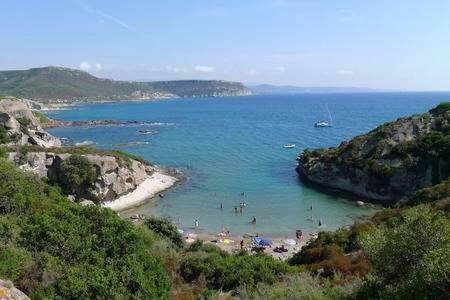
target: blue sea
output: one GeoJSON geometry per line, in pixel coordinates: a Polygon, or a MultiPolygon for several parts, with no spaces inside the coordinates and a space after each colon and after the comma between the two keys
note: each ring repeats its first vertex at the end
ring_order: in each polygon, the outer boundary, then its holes
{"type": "Polygon", "coordinates": [[[358,207],[344,196],[328,194],[308,186],[300,181],[295,171],[297,155],[305,148],[337,146],[341,141],[366,132],[385,122],[404,116],[427,111],[442,101],[450,99],[450,93],[370,93],[366,94],[321,94],[273,95],[237,97],[193,98],[154,101],[87,104],[49,112],[50,117],[67,120],[109,119],[149,121],[152,125],[132,125],[54,128],[50,132],[59,137],[66,137],[73,143],[88,140],[96,141],[98,148],[117,149],[138,154],[157,164],[179,168],[189,179],[167,193],[165,197],[122,213],[126,215],[138,213],[149,215],[169,216],[182,228],[192,228],[195,219],[199,219],[200,231],[206,233],[216,233],[227,227],[232,234],[257,233],[272,236],[293,236],[296,229],[314,231],[318,229],[318,219],[325,225],[320,229],[332,229],[352,223],[354,219],[368,217],[376,211],[377,207],[358,207]],[[329,128],[317,128],[313,126],[316,121],[328,118],[329,109],[335,126],[329,128]],[[233,207],[242,202],[248,204],[242,213],[235,213],[233,207]],[[138,133],[139,129],[151,129],[158,133],[145,135],[138,133]],[[283,144],[296,144],[297,148],[285,149],[283,144]],[[257,224],[250,224],[254,215],[257,224]]]}

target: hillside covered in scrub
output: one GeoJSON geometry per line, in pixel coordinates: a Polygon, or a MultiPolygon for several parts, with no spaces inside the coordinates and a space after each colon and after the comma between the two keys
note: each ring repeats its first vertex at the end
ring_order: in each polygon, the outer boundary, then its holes
{"type": "Polygon", "coordinates": [[[236,96],[247,95],[251,93],[242,83],[216,80],[191,80],[169,81],[145,82],[118,81],[107,79],[98,78],[84,71],[59,67],[44,67],[25,70],[0,71],[0,95],[9,95],[38,101],[57,100],[66,100],[70,101],[81,100],[88,101],[101,100],[145,99],[162,98],[185,97],[226,96],[236,96]]]}
{"type": "Polygon", "coordinates": [[[393,122],[386,123],[369,132],[342,143],[337,148],[319,149],[307,149],[299,156],[297,170],[303,179],[323,186],[342,190],[388,205],[413,196],[417,190],[438,184],[446,180],[450,174],[450,102],[445,102],[432,109],[428,113],[400,118],[393,122]]]}

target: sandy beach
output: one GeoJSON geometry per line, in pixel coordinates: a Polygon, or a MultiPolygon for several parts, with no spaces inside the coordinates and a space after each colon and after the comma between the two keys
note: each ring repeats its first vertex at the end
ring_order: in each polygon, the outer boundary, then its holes
{"type": "MultiPolygon", "coordinates": [[[[301,248],[311,240],[315,238],[316,234],[306,234],[300,239],[285,237],[286,238],[280,237],[271,238],[272,244],[268,246],[264,247],[264,253],[280,260],[284,260],[288,259],[301,250],[301,248]],[[283,246],[287,251],[285,252],[276,252],[275,249],[283,246]],[[287,240],[295,241],[295,244],[286,243],[287,240]]],[[[252,244],[253,237],[247,236],[225,236],[206,234],[195,234],[194,230],[190,235],[194,234],[195,238],[201,240],[205,243],[209,243],[217,246],[223,250],[231,254],[236,254],[241,250],[239,241],[244,240],[244,250],[250,253],[255,253],[251,251],[253,243],[252,244]]],[[[189,244],[189,239],[187,241],[189,244]]]]}
{"type": "Polygon", "coordinates": [[[154,197],[175,185],[178,180],[177,178],[164,174],[162,170],[157,170],[150,176],[139,185],[138,185],[136,189],[131,192],[116,199],[115,200],[103,203],[102,206],[110,208],[116,211],[121,211],[133,207],[137,206],[154,197]]]}

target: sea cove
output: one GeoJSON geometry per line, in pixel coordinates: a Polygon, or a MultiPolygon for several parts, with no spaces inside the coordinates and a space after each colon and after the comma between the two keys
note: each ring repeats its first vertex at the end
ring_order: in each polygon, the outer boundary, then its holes
{"type": "Polygon", "coordinates": [[[50,132],[59,137],[67,137],[72,144],[88,140],[96,142],[96,147],[104,149],[118,149],[141,155],[154,163],[179,168],[189,179],[167,193],[163,198],[126,211],[122,215],[142,214],[170,216],[180,228],[193,228],[195,218],[199,220],[199,232],[216,233],[227,227],[233,235],[252,232],[274,236],[293,236],[295,229],[317,232],[319,219],[326,225],[320,229],[333,229],[343,225],[349,225],[356,218],[370,215],[377,209],[357,206],[343,196],[328,194],[301,183],[295,170],[297,155],[305,148],[336,146],[343,140],[368,131],[383,123],[402,116],[425,111],[450,95],[442,93],[357,93],[351,94],[314,94],[180,99],[143,102],[90,104],[49,112],[52,118],[75,121],[79,120],[110,119],[126,121],[144,121],[150,124],[67,127],[52,128],[50,132]],[[327,106],[333,116],[334,126],[330,128],[314,128],[314,123],[327,116],[327,106]],[[235,213],[234,208],[241,202],[248,204],[242,213],[235,213]],[[282,148],[286,144],[296,144],[296,148],[289,149],[282,148]],[[152,134],[142,134],[141,129],[150,129],[152,134]],[[257,220],[256,224],[250,224],[254,215],[257,220]]]}

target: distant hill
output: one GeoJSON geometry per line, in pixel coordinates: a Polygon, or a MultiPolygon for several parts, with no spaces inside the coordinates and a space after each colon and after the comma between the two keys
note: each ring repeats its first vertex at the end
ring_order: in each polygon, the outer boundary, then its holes
{"type": "Polygon", "coordinates": [[[289,94],[312,93],[346,93],[369,92],[374,92],[378,91],[369,88],[349,87],[309,87],[287,86],[279,86],[267,84],[260,85],[248,86],[252,93],[257,94],[289,94]]]}
{"type": "Polygon", "coordinates": [[[145,99],[154,98],[177,97],[220,96],[237,96],[251,94],[250,90],[240,83],[235,82],[208,80],[209,81],[197,80],[165,81],[153,82],[141,82],[119,81],[98,78],[84,71],[59,67],[45,67],[26,70],[0,71],[0,95],[8,95],[40,101],[63,99],[61,100],[103,100],[126,99],[145,99]]]}

